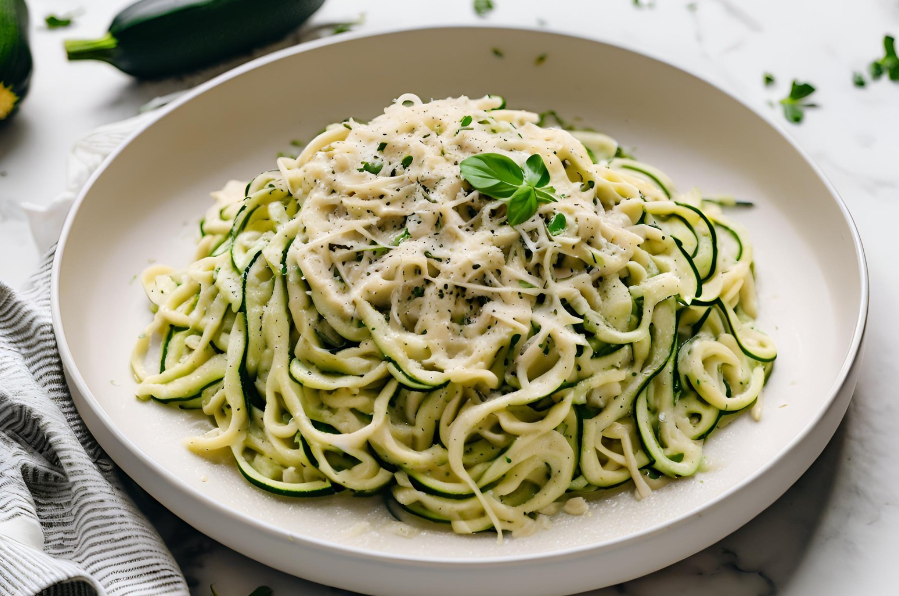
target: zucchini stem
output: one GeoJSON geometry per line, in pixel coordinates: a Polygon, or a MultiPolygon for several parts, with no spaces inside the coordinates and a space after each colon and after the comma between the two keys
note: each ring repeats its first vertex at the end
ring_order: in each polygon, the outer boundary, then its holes
{"type": "Polygon", "coordinates": [[[112,51],[118,46],[118,41],[110,32],[103,36],[103,37],[91,40],[66,40],[64,43],[68,60],[72,61],[77,60],[95,60],[110,61],[112,58],[112,51]]]}

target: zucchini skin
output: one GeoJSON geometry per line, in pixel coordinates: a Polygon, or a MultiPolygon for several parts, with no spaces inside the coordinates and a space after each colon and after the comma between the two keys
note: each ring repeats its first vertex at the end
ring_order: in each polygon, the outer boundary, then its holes
{"type": "Polygon", "coordinates": [[[31,53],[28,40],[29,15],[24,0],[0,0],[0,88],[0,122],[15,114],[21,102],[28,92],[33,66],[31,53]],[[11,91],[13,97],[8,96],[11,91]],[[9,106],[11,98],[11,109],[9,106]]]}
{"type": "Polygon", "coordinates": [[[324,0],[142,0],[121,11],[113,20],[106,36],[95,40],[66,40],[66,49],[69,60],[99,60],[107,62],[135,77],[152,79],[178,75],[206,67],[280,39],[297,28],[323,4],[324,0]]]}

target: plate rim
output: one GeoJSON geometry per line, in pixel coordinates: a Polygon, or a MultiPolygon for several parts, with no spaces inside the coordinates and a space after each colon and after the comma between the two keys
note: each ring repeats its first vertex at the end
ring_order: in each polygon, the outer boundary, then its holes
{"type": "Polygon", "coordinates": [[[867,322],[870,298],[870,283],[866,257],[862,241],[853,217],[839,193],[821,169],[778,121],[760,111],[708,76],[669,61],[656,52],[635,45],[531,26],[478,24],[439,24],[417,27],[383,28],[367,32],[352,32],[302,43],[256,58],[214,77],[188,91],[170,103],[160,108],[125,139],[88,178],[69,210],[56,247],[51,272],[51,317],[56,342],[69,382],[73,381],[84,402],[120,444],[152,471],[203,505],[276,538],[287,538],[291,541],[345,556],[349,555],[367,560],[419,565],[436,565],[447,568],[481,567],[524,563],[537,560],[547,562],[615,548],[668,530],[731,498],[780,463],[802,443],[827,414],[839,395],[860,352],[867,322]],[[170,113],[211,89],[252,70],[288,57],[325,47],[359,40],[393,36],[431,30],[489,30],[536,34],[589,42],[632,53],[678,71],[722,93],[763,121],[787,143],[821,181],[839,209],[850,232],[859,271],[860,303],[850,344],[834,382],[815,415],[780,452],[758,470],[710,500],[661,524],[601,542],[572,547],[547,553],[515,554],[490,557],[467,557],[448,559],[424,556],[387,553],[295,534],[236,510],[195,489],[143,452],[117,427],[92,393],[76,365],[63,328],[59,296],[59,280],[62,260],[71,228],[84,201],[96,181],[134,140],[170,113]]]}

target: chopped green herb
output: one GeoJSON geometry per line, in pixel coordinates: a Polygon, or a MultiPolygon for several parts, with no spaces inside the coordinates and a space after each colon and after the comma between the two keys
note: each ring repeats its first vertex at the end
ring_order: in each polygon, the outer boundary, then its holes
{"type": "Polygon", "coordinates": [[[365,20],[365,15],[363,12],[355,22],[350,22],[340,23],[335,25],[332,30],[333,35],[339,34],[351,31],[355,26],[364,24],[365,20]]]}
{"type": "Polygon", "coordinates": [[[465,127],[469,126],[472,122],[472,116],[468,115],[467,115],[461,120],[461,127],[465,127]]]}
{"type": "Polygon", "coordinates": [[[566,229],[567,225],[567,221],[565,215],[561,213],[556,213],[548,225],[547,228],[551,236],[556,236],[562,233],[566,229]]]}
{"type": "Polygon", "coordinates": [[[352,129],[351,125],[347,122],[343,122],[343,126],[348,129],[351,130],[353,130],[352,129]]]}
{"type": "Polygon", "coordinates": [[[493,49],[492,47],[492,53],[497,57],[502,58],[505,56],[504,55],[503,51],[498,48],[494,47],[493,49]]]}
{"type": "Polygon", "coordinates": [[[381,142],[378,146],[377,151],[380,152],[384,152],[382,151],[386,148],[387,144],[386,142],[381,142]]]}
{"type": "Polygon", "coordinates": [[[72,25],[73,21],[73,14],[69,14],[64,16],[58,16],[52,14],[45,16],[45,23],[48,29],[66,28],[72,25]]]}
{"type": "Polygon", "coordinates": [[[507,463],[511,464],[512,462],[511,457],[510,459],[507,455],[505,458],[505,459],[507,463]]]}
{"type": "Polygon", "coordinates": [[[775,77],[771,74],[766,72],[765,74],[764,72],[764,85],[767,86],[771,86],[775,84],[775,77]]]}
{"type": "Polygon", "coordinates": [[[877,80],[886,73],[888,77],[891,81],[899,81],[899,56],[897,56],[895,45],[895,40],[891,35],[885,35],[883,42],[885,57],[871,63],[869,69],[872,79],[877,80]]]}
{"type": "Polygon", "coordinates": [[[405,107],[410,107],[415,104],[414,103],[412,100],[404,100],[402,104],[405,107]]]}
{"type": "Polygon", "coordinates": [[[411,234],[409,232],[407,228],[404,228],[403,232],[393,240],[393,246],[398,246],[406,240],[411,238],[411,234]]]}
{"type": "Polygon", "coordinates": [[[518,283],[520,287],[529,289],[538,287],[524,280],[519,280],[518,283]]]}
{"type": "Polygon", "coordinates": [[[295,147],[303,147],[305,144],[302,140],[294,139],[290,141],[290,144],[295,147]]]}
{"type": "Polygon", "coordinates": [[[804,117],[804,112],[806,108],[813,108],[818,106],[814,104],[803,101],[808,97],[815,92],[815,87],[807,83],[801,83],[795,80],[792,82],[790,94],[779,102],[783,107],[785,117],[789,121],[796,124],[801,123],[804,117]]]}
{"type": "Polygon", "coordinates": [[[544,53],[539,55],[538,55],[535,60],[535,65],[538,66],[542,65],[546,60],[548,56],[548,54],[544,53]]]}
{"type": "Polygon", "coordinates": [[[494,8],[492,0],[474,0],[473,7],[475,12],[478,16],[483,18],[487,16],[494,8]]]}
{"type": "Polygon", "coordinates": [[[364,171],[375,175],[379,174],[383,167],[383,163],[375,162],[372,163],[365,161],[362,162],[362,167],[356,170],[360,172],[364,171]]]}
{"type": "Polygon", "coordinates": [[[413,160],[413,156],[409,155],[407,156],[406,156],[402,159],[401,164],[404,168],[408,168],[411,164],[413,160]]]}
{"type": "Polygon", "coordinates": [[[859,87],[865,87],[867,83],[862,74],[858,72],[854,72],[852,80],[854,86],[859,87]]]}
{"type": "Polygon", "coordinates": [[[411,296],[414,298],[419,298],[424,296],[425,291],[423,287],[420,286],[414,287],[411,292],[411,296]]]}

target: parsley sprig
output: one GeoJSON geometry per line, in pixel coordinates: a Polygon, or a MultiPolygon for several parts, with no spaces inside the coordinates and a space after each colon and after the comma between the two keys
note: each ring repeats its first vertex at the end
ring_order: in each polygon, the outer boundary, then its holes
{"type": "Polygon", "coordinates": [[[884,37],[883,44],[885,53],[884,57],[871,63],[869,67],[869,71],[872,79],[876,80],[886,74],[891,81],[899,81],[899,57],[896,50],[895,44],[895,40],[892,36],[888,35],[884,37]]]}
{"type": "Polygon", "coordinates": [[[538,154],[530,155],[523,168],[507,156],[494,153],[486,153],[468,157],[460,163],[461,177],[479,192],[496,199],[507,200],[507,219],[509,224],[513,226],[521,224],[531,218],[536,212],[540,204],[556,202],[555,189],[549,185],[550,176],[542,157],[538,154]]]}
{"type": "Polygon", "coordinates": [[[802,122],[806,108],[814,108],[819,107],[815,104],[804,100],[815,92],[815,87],[807,83],[803,83],[793,80],[789,95],[785,98],[780,100],[786,119],[791,122],[797,124],[802,122]]]}

